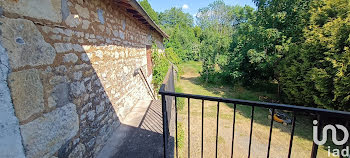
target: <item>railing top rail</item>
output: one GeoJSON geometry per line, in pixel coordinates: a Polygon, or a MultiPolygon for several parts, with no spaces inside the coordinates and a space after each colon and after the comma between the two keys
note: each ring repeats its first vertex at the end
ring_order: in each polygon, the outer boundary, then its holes
{"type": "Polygon", "coordinates": [[[325,115],[338,116],[346,118],[350,118],[350,112],[341,111],[333,110],[329,110],[325,109],[308,107],[291,105],[286,104],[282,104],[263,102],[253,101],[237,99],[232,99],[216,97],[199,95],[171,92],[165,91],[165,85],[163,84],[159,90],[159,94],[164,95],[180,97],[197,99],[202,100],[214,101],[227,103],[238,104],[253,106],[259,107],[270,108],[287,110],[299,112],[307,112],[316,113],[324,116],[325,115]]]}

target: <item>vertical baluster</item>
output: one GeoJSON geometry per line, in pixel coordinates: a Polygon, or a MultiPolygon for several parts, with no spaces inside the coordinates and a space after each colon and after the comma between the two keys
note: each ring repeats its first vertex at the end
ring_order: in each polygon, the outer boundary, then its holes
{"type": "Polygon", "coordinates": [[[236,110],[236,104],[234,104],[234,112],[233,119],[233,123],[232,128],[233,126],[232,135],[232,139],[231,154],[231,158],[233,158],[233,154],[234,140],[235,128],[235,124],[236,110]]]}
{"type": "Polygon", "coordinates": [[[268,145],[267,158],[269,158],[270,154],[271,139],[272,135],[272,131],[273,127],[274,117],[275,109],[272,109],[271,120],[270,126],[269,137],[268,145]]]}
{"type": "Polygon", "coordinates": [[[176,137],[176,158],[178,158],[178,131],[177,126],[178,124],[177,123],[178,119],[177,112],[178,114],[177,109],[177,97],[175,97],[175,123],[176,137]]]}
{"type": "Polygon", "coordinates": [[[188,158],[190,157],[190,98],[188,98],[188,158]]]}
{"type": "Polygon", "coordinates": [[[203,142],[204,128],[203,130],[204,124],[204,100],[202,100],[202,123],[201,138],[201,158],[203,158],[203,142]]]}
{"type": "Polygon", "coordinates": [[[167,133],[168,135],[167,128],[167,120],[166,105],[165,95],[163,93],[162,95],[162,113],[163,129],[163,141],[164,149],[163,147],[164,151],[163,150],[164,154],[164,158],[168,157],[167,156],[167,153],[166,155],[167,151],[168,143],[168,138],[167,133]]]}
{"type": "Polygon", "coordinates": [[[254,113],[254,106],[252,106],[251,117],[251,125],[250,134],[249,143],[248,154],[248,158],[250,158],[251,148],[252,134],[253,127],[254,113]]]}
{"type": "Polygon", "coordinates": [[[221,102],[218,102],[217,107],[217,120],[216,135],[216,142],[215,157],[217,158],[218,143],[218,135],[219,121],[219,103],[221,102]]]}
{"type": "Polygon", "coordinates": [[[295,127],[296,115],[294,110],[293,112],[293,117],[292,124],[291,135],[289,147],[288,158],[292,157],[291,156],[291,154],[293,142],[294,133],[295,127]]]}
{"type": "MultiPolygon", "coordinates": [[[[317,156],[318,146],[314,141],[313,143],[311,155],[311,158],[316,158],[317,156]]],[[[320,136],[320,133],[321,129],[320,131],[321,123],[320,115],[318,113],[317,122],[318,122],[317,127],[317,132],[318,130],[317,134],[318,133],[317,137],[319,140],[320,136]]]]}

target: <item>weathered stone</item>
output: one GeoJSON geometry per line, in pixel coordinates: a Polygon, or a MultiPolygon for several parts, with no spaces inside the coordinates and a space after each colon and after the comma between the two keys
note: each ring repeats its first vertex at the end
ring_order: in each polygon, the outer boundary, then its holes
{"type": "Polygon", "coordinates": [[[96,113],[98,114],[104,111],[104,103],[102,103],[96,107],[96,113]]]}
{"type": "Polygon", "coordinates": [[[66,18],[70,15],[70,11],[68,5],[68,0],[61,0],[61,7],[62,19],[63,21],[67,19],[66,18]]]}
{"type": "Polygon", "coordinates": [[[16,114],[20,121],[23,121],[27,119],[34,114],[41,112],[44,110],[43,90],[43,87],[40,78],[40,73],[38,70],[34,69],[29,69],[31,70],[25,70],[11,73],[9,79],[12,96],[13,102],[15,108],[16,114]]]}
{"type": "Polygon", "coordinates": [[[10,90],[7,83],[7,79],[9,71],[9,63],[7,53],[4,47],[3,48],[0,42],[0,157],[5,157],[3,158],[10,157],[23,158],[25,157],[23,148],[22,141],[19,129],[19,123],[14,111],[13,106],[11,99],[10,90]]]}
{"type": "Polygon", "coordinates": [[[52,35],[51,34],[50,39],[55,40],[61,40],[62,36],[60,35],[52,35]]]}
{"type": "Polygon", "coordinates": [[[9,52],[9,56],[10,66],[14,68],[18,68],[24,66],[36,66],[46,64],[52,64],[54,59],[56,55],[55,49],[49,44],[45,42],[43,37],[35,25],[31,21],[23,19],[17,19],[1,18],[0,21],[1,23],[5,23],[7,25],[0,25],[0,27],[3,37],[3,45],[9,52]]]}
{"type": "Polygon", "coordinates": [[[48,98],[50,101],[48,105],[50,107],[61,107],[69,103],[70,102],[69,93],[69,87],[67,83],[63,83],[56,85],[53,90],[49,98],[48,98]]]}
{"type": "Polygon", "coordinates": [[[85,147],[84,145],[80,143],[81,144],[78,144],[69,156],[68,158],[83,158],[83,156],[85,152],[85,147]]]}
{"type": "Polygon", "coordinates": [[[96,115],[95,110],[92,110],[87,113],[88,119],[88,120],[93,121],[95,117],[95,113],[96,115]]]}
{"type": "Polygon", "coordinates": [[[113,34],[115,37],[119,37],[119,31],[117,30],[113,30],[113,34]]]}
{"type": "Polygon", "coordinates": [[[73,75],[74,80],[80,80],[82,77],[82,72],[80,71],[76,72],[74,72],[73,75]]]}
{"type": "Polygon", "coordinates": [[[75,8],[78,13],[78,15],[79,15],[84,18],[89,19],[90,17],[88,8],[81,7],[78,3],[77,5],[76,3],[75,8]]]}
{"type": "Polygon", "coordinates": [[[63,61],[67,63],[68,62],[76,63],[78,59],[78,56],[77,55],[73,53],[68,53],[70,54],[65,54],[63,58],[63,61]]]}
{"type": "Polygon", "coordinates": [[[82,29],[88,29],[90,24],[91,23],[87,20],[83,20],[82,23],[82,29]]]}
{"type": "Polygon", "coordinates": [[[46,157],[50,156],[56,152],[61,146],[76,135],[79,129],[79,120],[78,116],[76,112],[76,106],[71,103],[66,105],[42,116],[38,118],[33,121],[21,126],[21,133],[23,138],[23,142],[26,152],[27,158],[38,157],[46,157]]]}
{"type": "Polygon", "coordinates": [[[66,76],[53,76],[49,81],[49,82],[51,85],[55,85],[65,82],[69,81],[68,80],[66,76]]]}
{"type": "Polygon", "coordinates": [[[81,56],[81,60],[87,62],[90,60],[87,54],[86,53],[82,53],[81,56]]]}
{"type": "Polygon", "coordinates": [[[57,52],[58,53],[62,53],[70,51],[73,49],[72,46],[72,44],[70,43],[55,43],[54,46],[57,52]]]}
{"type": "Polygon", "coordinates": [[[124,32],[120,30],[119,31],[120,38],[124,40],[125,39],[124,32]]]}
{"type": "Polygon", "coordinates": [[[62,21],[61,8],[61,0],[29,0],[31,1],[23,0],[15,0],[17,1],[11,0],[3,0],[1,1],[0,2],[0,6],[2,6],[5,12],[14,13],[38,19],[43,19],[48,20],[54,22],[58,22],[58,23],[62,21]]]}
{"type": "Polygon", "coordinates": [[[68,26],[73,27],[77,27],[81,24],[81,20],[79,16],[79,15],[70,14],[66,19],[65,22],[68,26]]]}
{"type": "Polygon", "coordinates": [[[105,23],[103,15],[103,10],[101,9],[97,9],[97,12],[98,18],[101,24],[104,24],[105,23]]]}
{"type": "Polygon", "coordinates": [[[77,52],[84,52],[84,50],[82,46],[78,44],[73,44],[73,50],[77,52]]]}
{"type": "Polygon", "coordinates": [[[80,96],[84,93],[86,92],[86,90],[85,86],[83,82],[74,82],[70,84],[70,90],[71,94],[75,97],[79,97],[80,96]]]}

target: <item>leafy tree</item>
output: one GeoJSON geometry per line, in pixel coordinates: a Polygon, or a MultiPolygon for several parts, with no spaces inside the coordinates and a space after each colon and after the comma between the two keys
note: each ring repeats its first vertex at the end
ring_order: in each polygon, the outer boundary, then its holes
{"type": "Polygon", "coordinates": [[[281,78],[283,85],[283,90],[287,96],[288,101],[306,105],[341,110],[349,110],[350,88],[350,69],[349,65],[350,57],[350,2],[347,0],[314,0],[309,11],[310,15],[309,25],[304,30],[304,35],[305,41],[300,47],[295,47],[292,53],[291,62],[285,62],[282,69],[281,78]]]}
{"type": "Polygon", "coordinates": [[[159,21],[157,12],[155,12],[149,3],[148,0],[140,0],[138,1],[142,7],[147,13],[155,23],[159,24],[159,21]]]}

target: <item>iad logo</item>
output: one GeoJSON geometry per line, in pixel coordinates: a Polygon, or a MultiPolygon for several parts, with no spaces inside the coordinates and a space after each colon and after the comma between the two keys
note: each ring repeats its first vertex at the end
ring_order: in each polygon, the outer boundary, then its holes
{"type": "MultiPolygon", "coordinates": [[[[322,139],[320,140],[318,140],[318,130],[317,126],[318,122],[317,120],[314,120],[313,123],[314,124],[313,129],[313,141],[318,145],[323,145],[326,143],[327,139],[327,131],[330,130],[331,130],[332,138],[333,143],[336,145],[343,145],[347,142],[349,137],[349,133],[347,129],[344,126],[336,124],[335,126],[331,125],[327,125],[323,128],[322,133],[322,139]],[[337,140],[337,128],[341,130],[344,134],[344,137],[341,141],[337,140]]],[[[339,149],[333,149],[331,152],[331,148],[332,147],[328,146],[328,155],[330,158],[331,154],[334,156],[338,156],[343,155],[341,156],[345,157],[349,156],[349,146],[347,146],[341,150],[339,149]]]]}
{"type": "Polygon", "coordinates": [[[332,136],[332,140],[335,145],[342,145],[346,143],[349,137],[349,133],[347,129],[344,126],[336,124],[335,127],[332,125],[327,125],[323,128],[322,133],[322,139],[320,140],[318,140],[318,134],[317,125],[318,121],[316,120],[314,120],[313,123],[314,124],[313,129],[313,141],[318,145],[324,145],[326,143],[327,139],[327,131],[330,130],[331,130],[332,136]],[[344,134],[344,137],[341,141],[337,140],[336,135],[337,130],[336,127],[341,130],[342,130],[344,134]]]}

